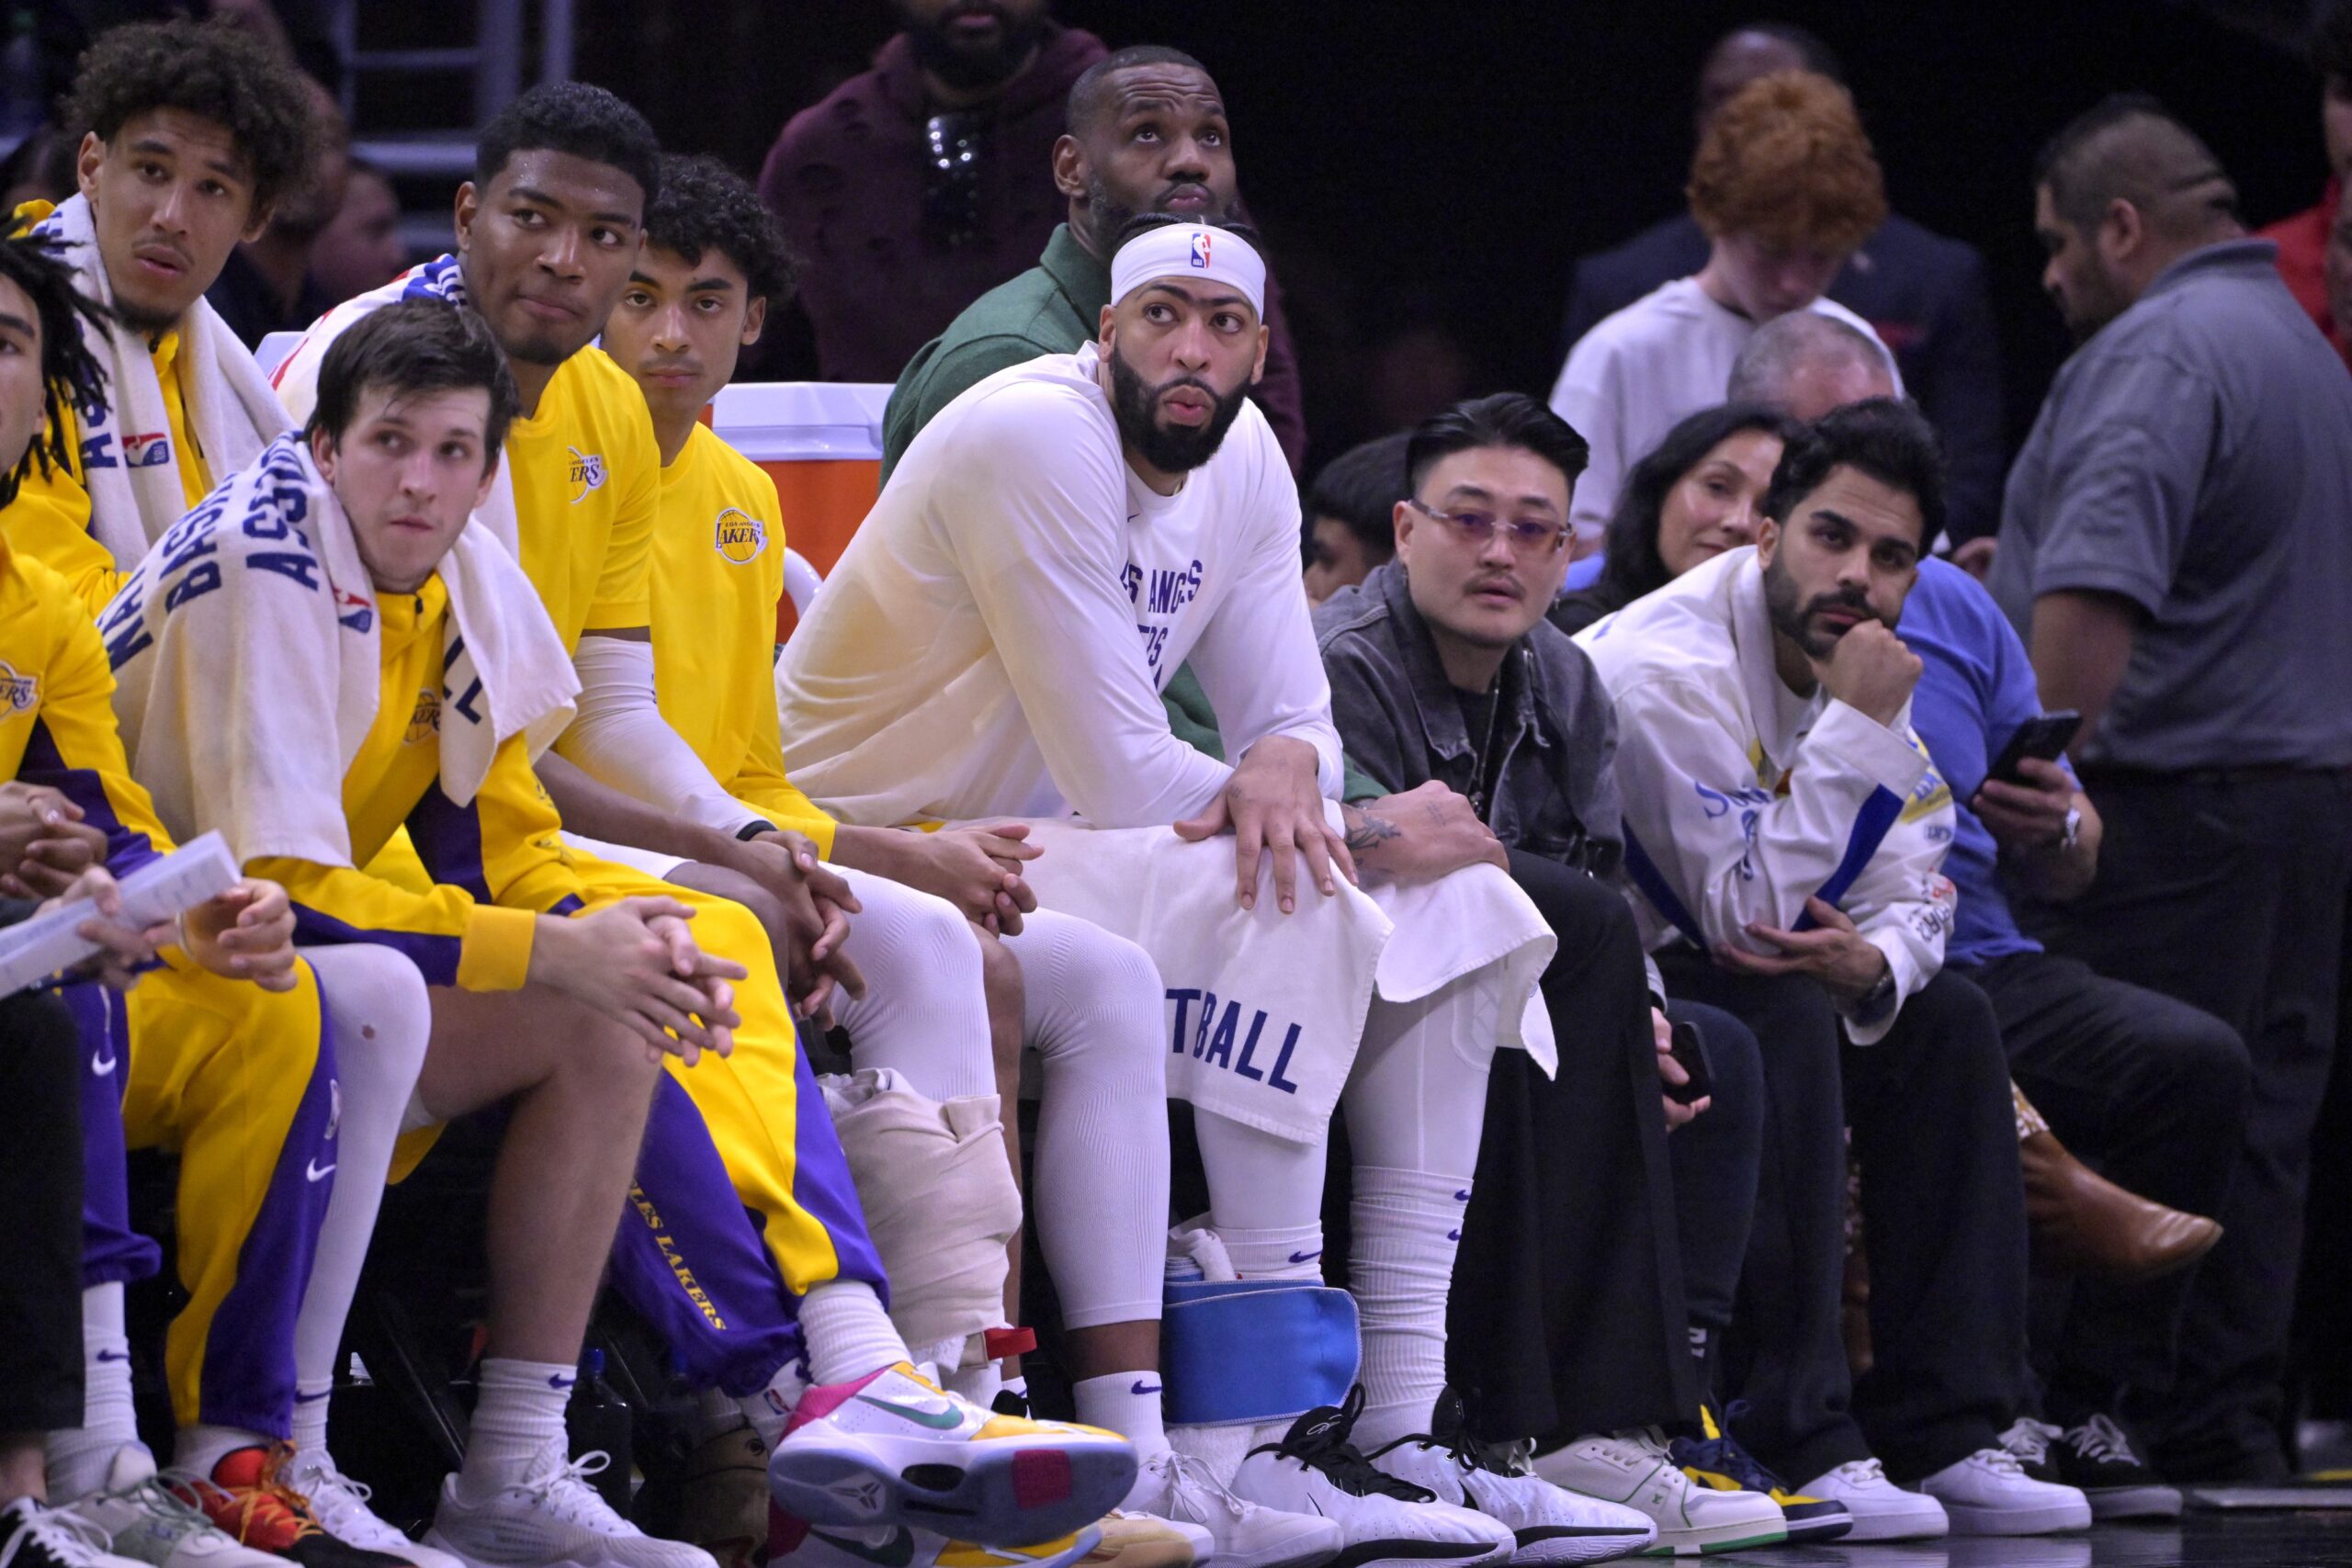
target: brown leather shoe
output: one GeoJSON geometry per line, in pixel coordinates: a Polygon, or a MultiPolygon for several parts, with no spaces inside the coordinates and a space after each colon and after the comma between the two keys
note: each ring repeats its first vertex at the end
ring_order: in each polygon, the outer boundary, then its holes
{"type": "Polygon", "coordinates": [[[2127,1191],[2084,1166],[2045,1127],[2022,1138],[2019,1145],[2033,1261],[2039,1267],[2056,1271],[2088,1271],[2132,1282],[2155,1279],[2188,1266],[2212,1248],[2222,1235],[2222,1226],[2212,1219],[2177,1211],[2127,1191]]]}

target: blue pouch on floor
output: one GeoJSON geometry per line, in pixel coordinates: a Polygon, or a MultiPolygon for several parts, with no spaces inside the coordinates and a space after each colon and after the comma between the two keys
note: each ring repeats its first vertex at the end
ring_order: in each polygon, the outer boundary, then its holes
{"type": "Polygon", "coordinates": [[[1232,1426],[1290,1418],[1314,1407],[1340,1404],[1354,1382],[1359,1364],[1357,1305],[1349,1292],[1308,1281],[1277,1280],[1170,1281],[1166,1287],[1161,1334],[1164,1416],[1170,1425],[1232,1426]]]}

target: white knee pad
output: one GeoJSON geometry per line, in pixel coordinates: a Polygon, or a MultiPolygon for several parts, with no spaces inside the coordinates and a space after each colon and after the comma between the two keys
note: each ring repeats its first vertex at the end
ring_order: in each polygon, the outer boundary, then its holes
{"type": "Polygon", "coordinates": [[[1003,1322],[1009,1242],[1022,1224],[1022,1205],[1001,1134],[999,1098],[992,1094],[934,1101],[916,1092],[888,1068],[820,1079],[855,1183],[870,1232],[889,1278],[892,1322],[919,1354],[931,1349],[951,1367],[989,1360],[984,1336],[1003,1322]],[[956,1341],[967,1342],[960,1356],[936,1349],[956,1341]]]}

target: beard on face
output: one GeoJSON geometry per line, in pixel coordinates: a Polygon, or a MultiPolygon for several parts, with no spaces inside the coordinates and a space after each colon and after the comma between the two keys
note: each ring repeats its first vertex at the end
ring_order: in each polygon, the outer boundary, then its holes
{"type": "Polygon", "coordinates": [[[1796,644],[1811,660],[1828,660],[1843,632],[1827,630],[1819,624],[1820,615],[1828,611],[1853,611],[1862,618],[1878,620],[1892,626],[1859,591],[1835,591],[1799,604],[1800,588],[1786,567],[1784,555],[1777,554],[1762,572],[1769,615],[1774,629],[1796,644]]]}
{"type": "Polygon", "coordinates": [[[1046,21],[1042,12],[1024,18],[1013,17],[996,0],[966,0],[935,19],[904,17],[905,30],[918,63],[949,86],[961,91],[976,91],[994,86],[1010,79],[1023,66],[1044,30],[1046,21]],[[996,41],[982,46],[959,42],[952,25],[959,16],[986,13],[998,22],[996,41]]]}
{"type": "Polygon", "coordinates": [[[1157,387],[1147,384],[1114,348],[1110,356],[1113,388],[1112,403],[1122,438],[1153,468],[1166,473],[1184,473],[1203,466],[1213,457],[1240,411],[1246,394],[1241,389],[1224,396],[1197,377],[1179,376],[1157,387]],[[1179,387],[1190,387],[1212,400],[1213,413],[1202,426],[1162,426],[1157,413],[1159,399],[1179,387]]]}
{"type": "Polygon", "coordinates": [[[2095,263],[2076,277],[2072,306],[2053,294],[2065,324],[2078,347],[2134,303],[2121,282],[2095,263]]]}
{"type": "Polygon", "coordinates": [[[1160,192],[1149,206],[1138,207],[1113,194],[1099,171],[1090,167],[1085,179],[1085,219],[1088,233],[1097,253],[1107,261],[1116,249],[1121,235],[1128,224],[1142,215],[1166,216],[1172,222],[1216,225],[1227,223],[1232,216],[1230,203],[1193,216],[1167,212],[1165,198],[1180,189],[1192,187],[1193,181],[1160,192]]]}

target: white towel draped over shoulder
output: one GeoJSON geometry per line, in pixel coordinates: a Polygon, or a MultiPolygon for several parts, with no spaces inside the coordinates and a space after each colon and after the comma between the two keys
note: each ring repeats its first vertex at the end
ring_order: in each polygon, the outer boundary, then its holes
{"type": "MultiPolygon", "coordinates": [[[[219,488],[150,549],[99,621],[117,678],[116,710],[133,773],[152,791],[160,817],[177,837],[220,829],[241,861],[280,855],[341,867],[354,863],[341,799],[344,778],[376,718],[381,681],[381,618],[348,521],[299,435],[271,443],[253,466],[219,488]]],[[[456,805],[471,802],[499,745],[514,734],[527,735],[535,756],[568,724],[578,681],[528,578],[494,537],[469,523],[438,569],[451,604],[439,722],[441,787],[456,805]]]]}
{"type": "MultiPolygon", "coordinates": [[[[187,507],[164,396],[145,334],[118,322],[103,334],[86,321],[81,324],[85,344],[107,374],[107,407],[76,407],[84,454],[76,462],[90,496],[92,534],[111,553],[118,570],[128,570],[187,507]]],[[[180,319],[179,365],[186,417],[213,478],[220,479],[250,465],[267,444],[294,424],[243,344],[201,296],[180,319]]],[[[36,224],[34,232],[57,240],[80,291],[109,308],[113,301],[86,199],[77,194],[36,224]]]]}
{"type": "Polygon", "coordinates": [[[1554,1037],[1536,987],[1556,941],[1532,904],[1503,871],[1481,864],[1409,886],[1374,882],[1362,890],[1344,884],[1328,899],[1303,878],[1297,911],[1283,915],[1265,883],[1255,909],[1242,910],[1234,897],[1234,843],[1228,836],[1187,843],[1166,826],[1096,830],[1066,819],[1033,822],[1030,840],[1046,852],[1023,869],[1043,907],[1087,919],[1138,943],[1154,960],[1164,982],[1170,1038],[1169,1092],[1202,1109],[1302,1144],[1322,1138],[1344,1085],[1374,998],[1410,1003],[1466,975],[1481,978],[1475,1048],[1525,1047],[1549,1075],[1557,1068],[1554,1037]]]}

